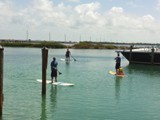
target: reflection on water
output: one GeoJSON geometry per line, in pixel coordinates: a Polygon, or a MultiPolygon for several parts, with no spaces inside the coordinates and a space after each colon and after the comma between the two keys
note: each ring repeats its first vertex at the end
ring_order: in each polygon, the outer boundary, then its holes
{"type": "Polygon", "coordinates": [[[129,74],[134,74],[138,72],[139,73],[143,74],[154,75],[159,74],[160,68],[159,66],[151,65],[145,65],[135,64],[131,64],[126,67],[128,70],[129,74]]]}
{"type": "Polygon", "coordinates": [[[57,98],[56,94],[57,96],[57,86],[55,86],[51,85],[50,94],[50,101],[51,113],[54,113],[52,114],[52,118],[53,118],[56,106],[57,98]]]}
{"type": "MultiPolygon", "coordinates": [[[[50,112],[54,114],[52,114],[50,115],[54,115],[55,108],[54,110],[55,106],[56,108],[56,102],[57,102],[56,98],[57,90],[57,86],[55,86],[51,85],[50,94],[50,105],[48,105],[52,108],[50,110],[52,111],[50,112]]],[[[46,95],[42,95],[41,110],[41,116],[40,120],[47,120],[47,118],[46,111],[49,109],[47,108],[46,107],[46,95]]],[[[53,116],[52,117],[53,119],[53,116]]]]}
{"type": "Polygon", "coordinates": [[[41,108],[41,116],[40,120],[47,120],[46,111],[46,95],[42,95],[42,99],[41,108]]]}
{"type": "Polygon", "coordinates": [[[3,120],[3,118],[1,114],[0,116],[0,120],[3,120]]]}
{"type": "Polygon", "coordinates": [[[115,97],[118,102],[120,96],[120,92],[121,80],[124,78],[116,76],[115,79],[115,97]]]}

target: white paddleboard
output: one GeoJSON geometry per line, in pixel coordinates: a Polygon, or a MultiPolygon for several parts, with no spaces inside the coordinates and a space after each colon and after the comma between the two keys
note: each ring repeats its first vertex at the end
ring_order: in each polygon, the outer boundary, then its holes
{"type": "Polygon", "coordinates": [[[67,60],[62,58],[59,60],[64,61],[68,62],[73,60],[68,60],[66,61],[67,60]]]}
{"type": "MultiPolygon", "coordinates": [[[[52,83],[53,85],[62,86],[74,86],[74,84],[72,83],[59,82],[54,82],[52,83]]],[[[48,84],[51,84],[51,81],[52,80],[46,80],[47,85],[48,84]]],[[[37,82],[41,82],[42,84],[42,80],[41,79],[37,79],[37,82]]]]}
{"type": "Polygon", "coordinates": [[[74,84],[70,83],[58,82],[54,82],[51,84],[55,85],[64,86],[74,86],[74,84]]]}
{"type": "MultiPolygon", "coordinates": [[[[51,80],[46,80],[46,82],[47,84],[51,83],[51,80]]],[[[37,79],[37,82],[41,82],[42,84],[42,80],[41,79],[37,79]]]]}
{"type": "Polygon", "coordinates": [[[62,58],[59,60],[64,61],[66,60],[62,58]]]}

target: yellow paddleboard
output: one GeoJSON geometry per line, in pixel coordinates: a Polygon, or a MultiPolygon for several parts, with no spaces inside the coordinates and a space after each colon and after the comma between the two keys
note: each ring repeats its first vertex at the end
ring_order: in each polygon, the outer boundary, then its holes
{"type": "Polygon", "coordinates": [[[115,75],[119,77],[124,77],[124,75],[117,75],[116,72],[110,70],[109,73],[113,75],[115,75]]]}
{"type": "Polygon", "coordinates": [[[110,70],[109,73],[113,75],[116,75],[116,72],[110,70]]]}

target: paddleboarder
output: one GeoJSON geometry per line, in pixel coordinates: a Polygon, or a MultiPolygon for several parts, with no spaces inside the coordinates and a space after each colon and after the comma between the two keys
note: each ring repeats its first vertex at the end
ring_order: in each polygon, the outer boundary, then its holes
{"type": "Polygon", "coordinates": [[[119,69],[121,66],[121,58],[119,54],[120,53],[117,53],[117,57],[115,58],[116,64],[115,66],[116,72],[117,75],[119,73],[119,69]]]}
{"type": "Polygon", "coordinates": [[[51,83],[53,83],[53,78],[55,78],[55,82],[57,82],[57,73],[58,69],[57,71],[58,62],[57,62],[55,57],[53,57],[53,59],[51,63],[51,83]]]}
{"type": "Polygon", "coordinates": [[[65,56],[67,58],[65,59],[66,61],[70,61],[71,52],[70,52],[68,48],[67,49],[65,56]]]}

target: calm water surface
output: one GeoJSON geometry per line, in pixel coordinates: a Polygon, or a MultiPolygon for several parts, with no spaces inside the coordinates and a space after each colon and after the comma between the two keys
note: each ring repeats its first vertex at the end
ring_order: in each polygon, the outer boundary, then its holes
{"type": "Polygon", "coordinates": [[[131,65],[128,65],[128,61],[122,57],[122,66],[126,75],[124,78],[119,78],[109,74],[108,70],[114,70],[115,63],[114,58],[116,54],[114,50],[71,50],[72,55],[78,60],[76,62],[72,61],[68,64],[59,60],[64,57],[66,49],[49,49],[48,65],[47,72],[47,79],[50,79],[50,63],[54,55],[57,58],[59,71],[63,74],[58,76],[58,81],[74,83],[75,87],[54,86],[47,83],[47,92],[45,97],[41,97],[41,83],[36,82],[36,79],[41,79],[42,73],[42,66],[41,49],[31,48],[4,48],[4,95],[3,116],[3,120],[160,120],[160,72],[160,66],[131,65]]]}

